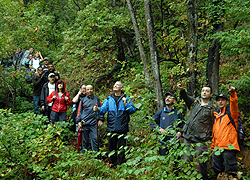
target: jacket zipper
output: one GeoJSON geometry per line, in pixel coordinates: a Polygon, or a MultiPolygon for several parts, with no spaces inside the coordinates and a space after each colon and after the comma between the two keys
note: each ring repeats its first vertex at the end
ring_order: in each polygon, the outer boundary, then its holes
{"type": "Polygon", "coordinates": [[[59,113],[60,105],[60,101],[61,97],[60,99],[59,95],[58,93],[59,101],[58,111],[59,113]]]}

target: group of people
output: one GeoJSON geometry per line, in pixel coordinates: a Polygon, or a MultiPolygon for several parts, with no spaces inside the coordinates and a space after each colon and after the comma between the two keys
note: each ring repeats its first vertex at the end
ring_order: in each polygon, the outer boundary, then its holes
{"type": "Polygon", "coordinates": [[[203,87],[201,93],[201,97],[195,98],[188,95],[187,94],[182,83],[181,83],[176,86],[180,89],[180,97],[183,99],[189,110],[187,117],[186,123],[184,123],[182,114],[177,111],[174,106],[177,100],[175,94],[168,92],[165,94],[166,98],[165,99],[166,107],[162,110],[158,111],[153,117],[155,122],[149,126],[158,128],[161,134],[166,134],[163,140],[160,140],[161,145],[159,151],[159,155],[167,155],[169,150],[166,141],[172,142],[173,138],[180,139],[178,138],[183,137],[184,143],[188,148],[189,154],[184,154],[182,158],[186,160],[188,164],[193,161],[192,150],[196,152],[195,155],[197,158],[199,165],[199,171],[203,178],[204,179],[208,179],[207,162],[202,161],[200,155],[206,156],[208,151],[207,142],[212,140],[211,150],[214,150],[212,156],[212,167],[216,175],[217,176],[225,171],[226,173],[236,177],[238,169],[236,155],[240,151],[237,132],[238,118],[238,108],[237,95],[234,86],[229,85],[230,100],[229,101],[227,95],[223,94],[216,96],[216,103],[211,100],[212,94],[212,88],[208,86],[203,87]],[[175,136],[166,131],[169,127],[174,128],[174,123],[177,123],[176,132],[175,136]],[[220,153],[216,153],[217,148],[224,149],[220,153]],[[233,122],[230,119],[232,116],[233,122]]]}
{"type": "MultiPolygon", "coordinates": [[[[238,171],[236,155],[240,150],[238,140],[237,131],[234,126],[238,124],[238,106],[235,88],[229,84],[230,104],[227,96],[223,94],[216,96],[216,103],[211,100],[212,94],[212,88],[207,86],[202,88],[201,97],[195,98],[188,96],[182,83],[176,85],[180,90],[180,95],[186,104],[189,110],[186,122],[184,124],[184,116],[176,109],[174,105],[177,101],[177,96],[173,93],[167,91],[165,101],[166,106],[163,110],[159,110],[153,117],[156,122],[149,124],[153,128],[158,128],[160,133],[167,135],[160,141],[161,145],[159,151],[159,155],[167,155],[169,150],[165,142],[179,139],[180,137],[184,138],[184,143],[190,151],[194,150],[199,164],[199,171],[204,179],[208,179],[207,167],[207,163],[200,160],[200,154],[206,155],[208,151],[207,142],[212,140],[211,150],[217,147],[224,149],[218,155],[215,150],[212,155],[212,167],[216,175],[224,172],[233,174],[238,171]],[[176,134],[173,135],[169,133],[169,127],[176,128],[176,134]],[[234,119],[234,125],[230,120],[229,115],[234,119]],[[173,126],[175,122],[178,126],[173,126]]],[[[124,148],[127,142],[125,137],[129,129],[130,114],[136,113],[136,109],[129,97],[124,94],[122,82],[118,81],[113,85],[113,93],[108,96],[102,104],[100,98],[94,95],[93,86],[82,84],[78,92],[72,100],[73,106],[73,111],[72,118],[76,125],[76,130],[77,134],[81,131],[82,145],[82,153],[86,150],[98,151],[98,126],[102,126],[105,120],[104,115],[107,111],[107,130],[109,134],[108,138],[109,152],[116,152],[110,156],[109,160],[110,166],[114,168],[118,165],[120,165],[126,161],[124,148]],[[117,154],[120,149],[121,153],[117,154]]],[[[41,105],[42,109],[53,124],[58,121],[67,121],[66,111],[71,102],[69,95],[66,91],[66,85],[64,81],[60,79],[55,84],[55,74],[51,71],[47,77],[49,81],[42,85],[40,97],[41,105]]],[[[34,90],[42,80],[44,75],[42,67],[39,66],[34,83],[34,90]]],[[[183,158],[189,163],[193,161],[193,157],[191,153],[183,155],[183,158]]]]}
{"type": "Polygon", "coordinates": [[[129,123],[130,119],[129,115],[135,113],[136,109],[130,99],[123,91],[124,86],[123,86],[122,82],[118,81],[113,85],[113,93],[106,98],[102,104],[99,97],[95,96],[93,90],[93,85],[81,85],[80,89],[77,95],[73,98],[72,102],[76,104],[75,110],[77,111],[75,120],[77,128],[76,127],[77,134],[82,129],[82,134],[83,144],[82,149],[83,153],[86,150],[98,151],[98,126],[102,126],[105,119],[104,116],[108,111],[107,118],[107,130],[109,134],[108,138],[109,152],[115,152],[109,159],[110,167],[114,168],[118,165],[120,165],[126,161],[124,149],[120,149],[125,147],[127,143],[126,139],[126,135],[129,130],[129,123]],[[121,153],[117,154],[117,150],[121,150],[121,153]]]}
{"type": "MultiPolygon", "coordinates": [[[[72,100],[73,106],[73,112],[71,118],[75,122],[76,128],[76,134],[80,134],[81,136],[76,138],[82,138],[82,143],[80,149],[80,154],[88,150],[97,152],[99,148],[98,137],[98,126],[102,126],[105,119],[104,114],[108,111],[107,120],[107,131],[111,133],[108,138],[109,146],[109,151],[116,151],[109,159],[110,165],[114,169],[117,164],[121,164],[126,161],[125,155],[125,151],[119,148],[124,148],[127,144],[125,136],[129,130],[129,123],[130,119],[129,115],[134,113],[136,110],[130,98],[126,96],[123,91],[123,86],[122,82],[118,81],[113,85],[113,93],[102,103],[99,97],[95,96],[94,93],[93,86],[82,84],[80,87],[79,91],[72,100]],[[121,153],[117,154],[118,149],[123,151],[121,153]]],[[[44,85],[43,71],[42,67],[38,67],[37,72],[33,79],[33,86],[37,96],[33,97],[34,101],[35,113],[39,114],[39,100],[43,114],[47,116],[51,123],[54,124],[59,121],[67,122],[67,108],[71,103],[70,95],[66,91],[66,83],[60,78],[55,84],[55,74],[52,72],[48,74],[48,81],[44,85]],[[41,92],[39,97],[39,91],[41,92]]]]}
{"type": "MultiPolygon", "coordinates": [[[[216,175],[224,172],[233,174],[238,170],[236,158],[236,154],[240,151],[237,134],[238,116],[238,108],[237,95],[235,91],[235,87],[229,86],[230,101],[226,94],[221,94],[216,97],[216,103],[211,100],[212,94],[212,88],[208,86],[202,87],[201,96],[197,98],[193,98],[187,94],[182,83],[176,85],[180,91],[180,95],[189,109],[186,122],[184,124],[184,117],[174,106],[177,101],[176,94],[169,92],[165,93],[165,101],[166,107],[158,111],[153,117],[155,122],[150,124],[151,128],[158,128],[159,132],[166,135],[160,142],[159,155],[167,155],[169,150],[166,145],[167,141],[175,141],[183,137],[184,143],[190,152],[194,148],[199,165],[199,171],[204,179],[208,179],[207,167],[207,163],[200,160],[200,155],[204,153],[204,156],[208,151],[207,142],[212,140],[211,150],[215,150],[218,147],[224,150],[219,154],[214,151],[212,155],[212,167],[216,175]],[[176,134],[169,134],[169,128],[176,128],[176,134]],[[233,119],[234,123],[229,119],[233,119]]],[[[110,166],[114,168],[126,161],[124,148],[127,142],[125,137],[129,129],[130,114],[136,113],[136,109],[133,105],[131,99],[124,94],[122,82],[118,81],[113,85],[113,93],[108,96],[102,104],[100,98],[94,95],[93,86],[82,84],[78,92],[72,100],[73,106],[73,113],[71,117],[76,125],[76,133],[81,132],[82,143],[81,152],[87,150],[98,151],[98,126],[102,126],[105,120],[104,115],[107,111],[107,130],[109,133],[108,139],[109,151],[116,152],[110,156],[109,160],[110,166]],[[122,152],[117,154],[118,149],[122,152]]],[[[48,57],[43,58],[39,51],[32,55],[34,48],[32,47],[28,50],[24,51],[19,47],[13,58],[13,64],[17,64],[31,69],[34,73],[32,77],[33,87],[33,101],[35,114],[39,114],[39,102],[43,113],[48,118],[52,124],[59,121],[67,121],[67,108],[71,103],[70,95],[66,91],[66,84],[59,76],[48,57]],[[40,65],[43,61],[43,66],[40,65]]],[[[193,156],[187,153],[182,157],[189,163],[193,161],[193,156]]]]}
{"type": "Polygon", "coordinates": [[[14,54],[9,58],[5,64],[8,67],[12,66],[25,67],[29,70],[32,70],[34,73],[40,65],[44,60],[44,59],[40,51],[36,51],[33,55],[34,49],[34,47],[31,47],[27,50],[23,51],[21,47],[18,47],[14,54]]]}

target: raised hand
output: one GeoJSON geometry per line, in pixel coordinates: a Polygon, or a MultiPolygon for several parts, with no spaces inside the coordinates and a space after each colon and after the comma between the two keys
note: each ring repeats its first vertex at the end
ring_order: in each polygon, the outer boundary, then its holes
{"type": "Polygon", "coordinates": [[[182,82],[180,82],[177,86],[177,88],[181,89],[179,90],[184,90],[184,87],[182,82]]]}
{"type": "Polygon", "coordinates": [[[231,94],[235,92],[235,87],[231,86],[231,84],[229,84],[229,93],[231,93],[231,94]]]}

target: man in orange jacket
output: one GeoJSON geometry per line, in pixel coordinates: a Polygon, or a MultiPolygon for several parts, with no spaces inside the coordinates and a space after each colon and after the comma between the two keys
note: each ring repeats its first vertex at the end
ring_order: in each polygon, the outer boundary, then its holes
{"type": "Polygon", "coordinates": [[[237,95],[235,91],[235,87],[234,87],[229,84],[230,103],[230,107],[227,96],[223,94],[217,95],[216,99],[219,110],[214,112],[215,119],[213,127],[213,137],[212,142],[211,149],[215,149],[217,147],[224,150],[218,151],[214,150],[212,157],[212,166],[216,175],[225,171],[228,174],[235,174],[232,172],[237,172],[238,168],[236,159],[236,155],[240,150],[238,142],[238,135],[236,130],[238,123],[238,108],[237,95]],[[235,125],[235,127],[232,123],[229,118],[230,113],[235,125]],[[226,166],[224,168],[223,162],[226,166]]]}

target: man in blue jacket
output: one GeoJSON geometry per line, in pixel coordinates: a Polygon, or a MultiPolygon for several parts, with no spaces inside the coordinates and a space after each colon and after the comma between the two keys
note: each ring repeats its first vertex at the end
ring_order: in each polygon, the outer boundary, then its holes
{"type": "Polygon", "coordinates": [[[161,133],[166,135],[163,140],[160,141],[161,145],[162,143],[163,149],[162,146],[159,150],[159,154],[162,155],[166,155],[168,150],[168,148],[163,146],[169,139],[171,142],[172,143],[181,137],[182,133],[181,129],[183,128],[184,124],[184,118],[182,114],[178,112],[174,106],[174,105],[176,102],[176,96],[172,93],[170,92],[166,92],[165,95],[165,102],[166,106],[163,110],[159,110],[153,117],[155,121],[155,123],[152,123],[150,124],[151,128],[157,127],[158,126],[161,133]],[[176,132],[176,134],[171,134],[168,130],[172,129],[170,128],[174,128],[176,132]],[[176,129],[174,126],[175,122],[176,124],[176,129]],[[166,129],[167,127],[167,131],[166,129]]]}
{"type": "MultiPolygon", "coordinates": [[[[81,127],[83,131],[82,135],[83,139],[83,150],[87,150],[98,151],[97,131],[95,113],[93,110],[93,106],[97,104],[99,106],[101,106],[101,102],[99,98],[93,94],[93,86],[91,85],[87,85],[86,88],[86,96],[81,100],[79,105],[76,120],[80,129],[81,127]],[[89,149],[89,141],[91,138],[91,149],[89,149]]],[[[98,121],[98,125],[101,126],[103,121],[104,121],[104,117],[102,115],[98,115],[97,117],[98,121]]]]}
{"type": "Polygon", "coordinates": [[[115,153],[110,157],[109,162],[112,168],[114,168],[117,164],[121,165],[122,163],[126,161],[125,156],[125,150],[118,154],[118,158],[117,157],[117,151],[122,147],[123,149],[126,145],[126,141],[125,137],[127,133],[129,130],[129,123],[130,119],[129,115],[135,113],[136,111],[135,107],[134,107],[132,102],[129,97],[125,96],[127,95],[122,92],[124,86],[123,85],[120,81],[118,81],[113,85],[113,90],[114,92],[110,95],[108,97],[104,102],[102,106],[98,108],[98,106],[94,106],[93,110],[98,112],[103,115],[108,111],[107,120],[107,129],[109,133],[110,131],[110,136],[108,137],[109,147],[109,151],[115,151],[115,153]]]}

